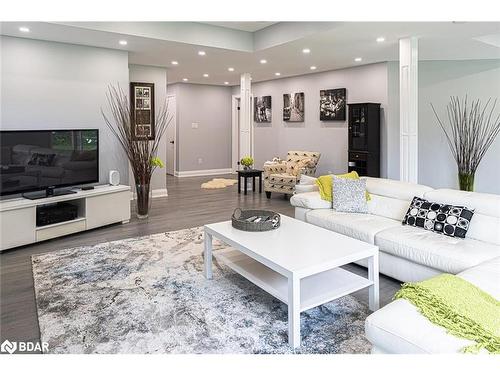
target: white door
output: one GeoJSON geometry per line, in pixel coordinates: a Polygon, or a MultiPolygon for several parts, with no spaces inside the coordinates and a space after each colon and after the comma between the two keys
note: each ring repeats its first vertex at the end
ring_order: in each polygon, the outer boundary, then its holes
{"type": "Polygon", "coordinates": [[[167,96],[168,104],[169,117],[171,117],[170,125],[168,127],[166,131],[167,149],[166,160],[165,164],[166,168],[166,173],[170,175],[174,175],[175,171],[176,157],[176,102],[176,95],[167,96]]]}

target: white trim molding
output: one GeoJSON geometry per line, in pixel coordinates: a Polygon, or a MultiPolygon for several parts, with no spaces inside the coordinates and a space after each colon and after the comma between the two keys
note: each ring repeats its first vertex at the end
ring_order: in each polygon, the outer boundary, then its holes
{"type": "Polygon", "coordinates": [[[414,183],[418,183],[418,39],[415,37],[400,39],[399,44],[400,78],[400,180],[414,183]]]}
{"type": "Polygon", "coordinates": [[[233,169],[231,168],[226,168],[222,169],[214,169],[202,170],[180,171],[175,171],[175,176],[180,178],[185,177],[206,176],[216,175],[229,174],[233,173],[233,169]]]}
{"type": "MultiPolygon", "coordinates": [[[[168,196],[168,192],[166,188],[162,189],[153,189],[151,192],[152,198],[157,198],[164,197],[168,196]]],[[[136,192],[134,188],[132,187],[131,186],[130,196],[130,200],[135,200],[136,198],[136,192]]]]}
{"type": "Polygon", "coordinates": [[[168,192],[166,188],[162,189],[153,189],[152,192],[152,197],[155,198],[164,197],[168,196],[168,192]]]}

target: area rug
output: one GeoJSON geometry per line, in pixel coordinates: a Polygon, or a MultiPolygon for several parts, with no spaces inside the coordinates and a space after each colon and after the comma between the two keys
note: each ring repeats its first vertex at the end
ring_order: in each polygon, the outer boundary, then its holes
{"type": "MultiPolygon", "coordinates": [[[[369,312],[366,306],[350,295],[301,314],[302,347],[292,351],[287,342],[287,306],[223,265],[214,261],[214,280],[206,280],[203,275],[203,240],[202,227],[183,230],[69,249],[32,257],[32,263],[41,339],[49,344],[48,353],[368,353],[371,345],[364,337],[364,321],[369,312]]],[[[214,252],[227,246],[214,239],[214,252]]]]}
{"type": "Polygon", "coordinates": [[[215,178],[211,180],[202,184],[201,183],[201,188],[206,189],[219,189],[227,187],[232,186],[237,183],[237,180],[231,179],[217,178],[215,178]]]}

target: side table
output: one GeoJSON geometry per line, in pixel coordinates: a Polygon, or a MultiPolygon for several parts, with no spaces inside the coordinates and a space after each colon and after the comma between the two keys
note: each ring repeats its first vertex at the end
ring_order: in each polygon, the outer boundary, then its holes
{"type": "Polygon", "coordinates": [[[247,179],[252,176],[252,191],[256,192],[255,191],[256,183],[256,176],[259,180],[259,194],[262,193],[262,175],[263,171],[262,170],[252,169],[249,169],[245,170],[239,170],[237,171],[238,175],[238,194],[241,194],[241,180],[243,177],[244,185],[244,194],[247,195],[247,179]]]}

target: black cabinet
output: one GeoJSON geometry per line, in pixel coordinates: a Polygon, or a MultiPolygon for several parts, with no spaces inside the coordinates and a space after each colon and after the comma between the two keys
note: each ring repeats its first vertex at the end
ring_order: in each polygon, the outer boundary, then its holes
{"type": "Polygon", "coordinates": [[[380,104],[376,103],[357,103],[348,105],[349,114],[348,119],[348,172],[355,171],[361,176],[380,177],[380,104]]]}

